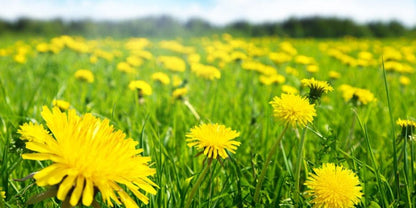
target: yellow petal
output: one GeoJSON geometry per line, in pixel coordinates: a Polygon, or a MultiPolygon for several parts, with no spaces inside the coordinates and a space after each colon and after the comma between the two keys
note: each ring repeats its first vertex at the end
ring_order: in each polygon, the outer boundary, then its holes
{"type": "Polygon", "coordinates": [[[93,184],[91,180],[86,179],[86,182],[82,197],[82,201],[83,205],[88,206],[90,206],[93,200],[94,196],[94,189],[93,184]]]}
{"type": "Polygon", "coordinates": [[[62,201],[64,201],[66,197],[66,196],[71,188],[73,187],[76,176],[67,176],[60,185],[59,188],[57,195],[57,198],[62,201]]]}
{"type": "Polygon", "coordinates": [[[84,187],[84,178],[82,176],[78,176],[77,179],[77,183],[75,188],[73,192],[72,193],[70,200],[70,204],[73,206],[75,206],[77,205],[79,200],[82,193],[82,191],[84,187]]]}

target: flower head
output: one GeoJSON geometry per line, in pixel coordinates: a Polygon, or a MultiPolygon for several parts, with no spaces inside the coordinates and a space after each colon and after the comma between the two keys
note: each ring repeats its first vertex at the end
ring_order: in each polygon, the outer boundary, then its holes
{"type": "Polygon", "coordinates": [[[155,184],[148,178],[156,173],[155,169],[149,167],[150,158],[141,156],[143,149],[136,149],[137,142],[130,138],[126,139],[126,135],[119,130],[115,131],[107,119],[101,120],[90,114],[86,114],[81,117],[76,114],[75,110],[70,110],[66,113],[61,112],[57,107],[52,110],[43,106],[42,116],[50,132],[40,124],[27,123],[22,125],[18,131],[21,135],[21,139],[26,141],[26,148],[34,152],[21,155],[23,159],[34,160],[51,160],[52,164],[35,173],[34,177],[38,186],[58,186],[57,198],[62,201],[69,199],[70,206],[75,206],[80,203],[86,206],[90,206],[94,199],[96,190],[101,192],[101,196],[108,206],[113,206],[113,201],[117,204],[123,203],[127,207],[137,207],[136,203],[125,190],[126,188],[144,203],[148,204],[148,199],[140,190],[156,195],[155,184]]]}
{"type": "Polygon", "coordinates": [[[289,85],[282,85],[281,89],[282,91],[283,92],[287,94],[298,94],[299,92],[297,88],[296,90],[296,88],[289,85]]]}
{"type": "Polygon", "coordinates": [[[349,101],[351,100],[355,105],[361,104],[365,105],[371,102],[377,101],[375,100],[377,99],[373,96],[375,95],[368,90],[359,88],[356,88],[349,85],[344,84],[340,86],[339,89],[343,93],[342,95],[345,101],[349,101]]]}
{"type": "Polygon", "coordinates": [[[0,187],[0,197],[1,199],[5,199],[6,198],[5,193],[6,192],[1,190],[3,189],[0,187]]]}
{"type": "Polygon", "coordinates": [[[83,81],[89,83],[93,83],[94,81],[94,77],[93,73],[89,70],[83,69],[81,69],[76,71],[75,76],[78,80],[83,81]]]}
{"type": "Polygon", "coordinates": [[[175,99],[179,99],[183,98],[183,96],[187,94],[188,90],[186,87],[181,87],[183,88],[179,88],[175,89],[172,93],[172,95],[175,99]]]}
{"type": "Polygon", "coordinates": [[[312,203],[314,203],[314,207],[348,208],[353,206],[358,203],[359,203],[362,196],[360,184],[359,180],[355,173],[348,169],[346,169],[341,166],[336,166],[331,163],[326,163],[320,168],[314,168],[315,173],[311,173],[307,180],[305,184],[309,189],[309,194],[313,195],[312,203]]]}
{"type": "Polygon", "coordinates": [[[413,139],[413,137],[412,135],[416,127],[416,122],[411,120],[403,120],[399,118],[395,123],[401,127],[401,134],[402,138],[409,138],[413,139]]]}
{"type": "Polygon", "coordinates": [[[314,104],[310,104],[307,98],[302,97],[298,95],[288,94],[282,94],[282,97],[274,97],[270,104],[272,105],[274,117],[286,124],[290,125],[293,127],[300,126],[304,127],[309,123],[313,121],[313,117],[316,116],[316,111],[314,107],[314,104]]]}
{"type": "Polygon", "coordinates": [[[322,94],[330,92],[334,90],[333,87],[330,86],[328,82],[324,81],[314,80],[316,79],[313,78],[309,79],[305,79],[301,80],[302,85],[309,88],[310,90],[308,97],[309,97],[312,103],[313,103],[322,96],[322,94]]]}
{"type": "Polygon", "coordinates": [[[144,95],[151,95],[152,93],[152,87],[146,82],[141,80],[137,80],[135,81],[131,81],[129,84],[129,88],[132,90],[138,90],[144,95]]]}
{"type": "Polygon", "coordinates": [[[54,107],[58,107],[61,111],[65,111],[69,109],[70,105],[70,103],[66,101],[62,100],[53,100],[52,104],[53,104],[54,107]]]}
{"type": "Polygon", "coordinates": [[[217,124],[202,124],[191,129],[191,132],[186,135],[189,148],[190,147],[195,146],[202,151],[209,158],[218,158],[218,156],[224,159],[228,157],[228,156],[225,150],[235,153],[235,151],[240,144],[240,142],[233,140],[240,135],[237,131],[232,130],[223,125],[217,124]]]}
{"type": "Polygon", "coordinates": [[[166,85],[168,85],[170,83],[170,79],[168,75],[162,72],[157,72],[152,74],[152,78],[154,81],[158,81],[163,84],[166,85]]]}

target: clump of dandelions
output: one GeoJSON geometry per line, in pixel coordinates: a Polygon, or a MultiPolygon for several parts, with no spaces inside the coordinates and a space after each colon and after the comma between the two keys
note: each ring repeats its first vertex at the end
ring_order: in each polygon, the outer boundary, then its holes
{"type": "Polygon", "coordinates": [[[305,79],[301,80],[302,85],[309,88],[310,90],[308,96],[309,99],[311,103],[315,103],[316,101],[320,99],[321,96],[325,93],[325,94],[334,90],[332,86],[330,86],[328,82],[324,81],[314,80],[316,79],[313,78],[309,79],[305,79]]]}
{"type": "Polygon", "coordinates": [[[186,208],[190,207],[193,198],[200,185],[205,177],[211,165],[212,160],[215,159],[222,161],[219,159],[226,159],[228,156],[227,151],[234,153],[237,148],[240,144],[240,142],[233,140],[240,135],[240,133],[227,127],[223,125],[217,124],[201,124],[201,125],[193,127],[187,135],[186,135],[189,148],[190,147],[197,147],[197,149],[201,151],[198,155],[203,154],[208,158],[208,163],[200,174],[196,182],[193,186],[189,196],[186,202],[185,207],[186,208]]]}
{"type": "Polygon", "coordinates": [[[331,163],[326,163],[320,168],[314,168],[315,173],[311,173],[307,180],[308,181],[304,184],[309,188],[308,192],[312,197],[312,202],[315,207],[346,208],[354,207],[355,204],[359,203],[362,196],[360,182],[358,178],[355,173],[348,169],[346,169],[341,166],[336,166],[331,163]]]}
{"type": "Polygon", "coordinates": [[[21,134],[21,139],[26,141],[26,148],[34,152],[21,155],[23,159],[34,160],[50,160],[52,164],[33,174],[38,186],[52,186],[56,191],[57,198],[63,202],[63,207],[76,206],[80,204],[87,206],[97,204],[94,199],[98,192],[108,206],[113,206],[113,203],[119,204],[123,203],[127,207],[138,207],[135,201],[128,195],[127,189],[145,204],[150,201],[142,191],[155,194],[157,185],[148,178],[156,174],[155,169],[149,167],[150,158],[141,156],[143,149],[136,149],[137,142],[130,138],[126,139],[126,135],[119,130],[115,131],[107,119],[101,120],[90,114],[86,114],[81,117],[76,114],[75,110],[71,109],[66,113],[61,112],[56,106],[52,111],[48,107],[43,107],[42,116],[50,132],[40,124],[24,123],[17,132],[21,134]]]}

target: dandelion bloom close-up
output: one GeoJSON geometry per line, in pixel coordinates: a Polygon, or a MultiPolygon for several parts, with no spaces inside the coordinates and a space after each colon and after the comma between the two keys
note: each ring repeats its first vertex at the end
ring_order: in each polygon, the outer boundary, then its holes
{"type": "Polygon", "coordinates": [[[226,150],[235,153],[235,151],[240,144],[240,142],[233,140],[241,134],[236,131],[230,129],[223,125],[217,124],[202,124],[193,128],[192,128],[190,132],[186,135],[189,148],[194,146],[203,151],[204,154],[209,158],[213,158],[215,159],[219,156],[224,159],[228,157],[226,150]]]}
{"type": "Polygon", "coordinates": [[[303,127],[312,122],[315,115],[316,117],[316,111],[314,107],[314,104],[310,104],[307,98],[302,97],[298,95],[288,94],[282,94],[281,97],[274,97],[270,103],[273,108],[273,114],[275,118],[281,121],[286,124],[290,125],[293,127],[299,126],[303,127]]]}
{"type": "Polygon", "coordinates": [[[361,188],[359,179],[354,172],[341,166],[336,166],[331,163],[326,163],[320,168],[314,168],[315,173],[311,173],[307,180],[305,184],[309,189],[308,194],[312,196],[312,202],[315,208],[316,207],[347,208],[352,207],[356,204],[359,203],[362,196],[361,188]]]}
{"type": "Polygon", "coordinates": [[[40,124],[26,123],[22,125],[18,131],[21,135],[21,139],[26,141],[26,148],[34,152],[21,155],[23,159],[34,160],[51,160],[52,164],[35,173],[34,178],[38,186],[59,186],[56,197],[62,201],[68,200],[71,206],[75,206],[80,203],[90,207],[98,190],[100,195],[107,205],[113,206],[114,201],[117,205],[122,203],[127,207],[137,207],[135,200],[130,197],[128,192],[132,193],[143,202],[147,204],[149,200],[142,191],[155,194],[157,185],[148,178],[156,174],[156,170],[149,167],[150,158],[141,156],[143,149],[136,149],[137,142],[130,138],[126,139],[126,135],[120,130],[115,131],[107,119],[102,120],[95,117],[91,114],[86,114],[80,117],[76,114],[75,110],[70,110],[66,113],[61,112],[57,107],[52,110],[43,106],[42,116],[50,132],[40,124]]]}

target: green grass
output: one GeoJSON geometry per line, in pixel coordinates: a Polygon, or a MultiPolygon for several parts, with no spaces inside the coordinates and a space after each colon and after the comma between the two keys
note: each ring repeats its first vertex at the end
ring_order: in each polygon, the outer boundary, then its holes
{"type": "MultiPolygon", "coordinates": [[[[146,48],[155,58],[144,62],[136,75],[123,74],[116,69],[117,63],[125,60],[129,53],[124,46],[125,40],[116,40],[114,44],[100,39],[97,46],[107,51],[120,50],[122,55],[110,61],[100,58],[96,65],[89,62],[90,54],[82,54],[66,48],[57,54],[37,53],[35,49],[37,41],[29,38],[22,40],[32,48],[24,65],[12,61],[17,47],[16,40],[1,41],[0,48],[10,48],[13,54],[0,57],[0,186],[7,193],[2,207],[29,207],[25,203],[33,196],[47,190],[36,185],[34,180],[14,181],[47,166],[51,163],[23,160],[21,154],[28,151],[17,133],[19,126],[26,122],[44,122],[40,115],[42,105],[51,106],[53,98],[67,100],[80,114],[89,112],[100,118],[108,118],[115,127],[139,142],[138,147],[144,149],[143,155],[152,157],[152,166],[158,171],[152,179],[159,187],[157,195],[147,195],[151,200],[147,206],[136,200],[141,207],[183,207],[192,188],[204,167],[203,156],[195,157],[198,151],[186,145],[185,136],[199,122],[183,102],[171,97],[173,86],[152,82],[151,73],[160,71],[186,79],[189,92],[187,96],[203,122],[221,123],[242,133],[237,139],[242,145],[221,164],[215,159],[195,195],[191,207],[254,207],[254,194],[257,182],[267,154],[285,126],[272,118],[272,109],[269,101],[282,93],[279,85],[264,86],[258,81],[259,73],[242,69],[239,61],[231,61],[221,67],[219,62],[208,63],[205,46],[213,45],[215,40],[227,43],[220,38],[209,37],[204,39],[196,38],[182,41],[182,45],[194,47],[201,56],[201,62],[216,66],[221,69],[221,79],[212,81],[197,77],[190,71],[188,63],[186,72],[171,72],[155,61],[158,55],[173,55],[186,59],[186,55],[158,47],[158,40],[150,40],[153,44],[146,48]],[[129,80],[143,79],[152,85],[153,94],[145,98],[145,104],[139,104],[136,93],[128,89],[129,80]],[[77,69],[89,69],[95,74],[95,80],[93,84],[82,83],[73,76],[77,69]]],[[[279,44],[284,41],[290,41],[301,55],[314,57],[321,70],[315,74],[308,73],[303,65],[292,62],[276,65],[266,55],[252,58],[276,68],[278,72],[286,77],[286,84],[297,87],[304,96],[308,90],[300,88],[300,79],[314,77],[320,80],[329,80],[328,73],[331,69],[342,74],[340,79],[330,81],[336,90],[324,97],[316,107],[318,115],[306,129],[300,180],[300,192],[304,193],[306,176],[322,163],[331,162],[352,169],[360,179],[364,195],[358,207],[388,207],[392,206],[409,207],[416,205],[415,180],[414,141],[397,142],[399,127],[394,123],[397,118],[413,118],[416,114],[416,88],[412,87],[416,81],[414,74],[407,75],[411,80],[410,86],[403,86],[398,82],[400,73],[388,71],[384,75],[381,60],[381,47],[391,46],[400,51],[404,46],[411,47],[415,56],[416,46],[414,41],[403,39],[381,40],[359,40],[341,39],[337,40],[291,39],[241,39],[243,41],[271,51],[280,51],[279,44]],[[373,53],[377,64],[365,67],[347,66],[319,49],[323,43],[332,48],[341,46],[350,49],[347,53],[354,57],[363,49],[373,53]],[[355,107],[350,103],[345,102],[338,87],[342,84],[368,89],[375,94],[377,102],[355,107]],[[292,66],[299,70],[299,77],[288,74],[284,70],[286,66],[292,66]]],[[[310,199],[304,195],[296,196],[295,186],[299,143],[302,130],[289,128],[271,161],[261,188],[259,207],[272,207],[311,206],[310,199]],[[294,205],[296,197],[300,203],[294,205]]],[[[37,207],[59,207],[61,202],[54,197],[30,206],[37,207]]],[[[245,53],[251,52],[244,48],[234,48],[245,53]]],[[[105,207],[99,196],[97,200],[105,207]]],[[[414,64],[407,61],[400,61],[407,64],[414,64]]]]}

